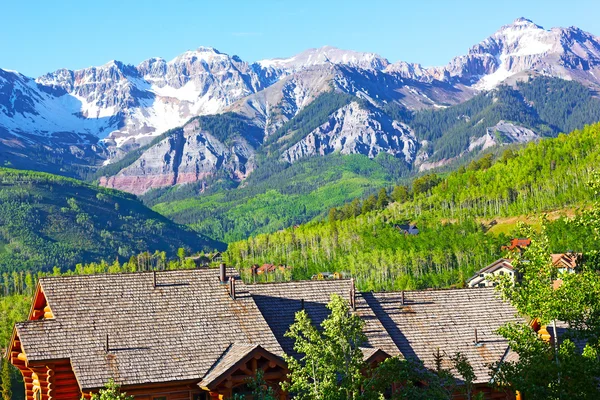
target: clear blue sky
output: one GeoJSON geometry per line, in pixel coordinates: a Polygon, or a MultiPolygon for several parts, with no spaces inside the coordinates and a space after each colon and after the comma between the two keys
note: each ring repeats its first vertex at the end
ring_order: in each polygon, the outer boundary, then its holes
{"type": "Polygon", "coordinates": [[[154,56],[170,59],[187,50],[209,45],[231,55],[235,54],[248,61],[292,55],[308,48],[330,45],[346,49],[377,52],[391,61],[419,62],[427,66],[446,64],[453,56],[464,54],[469,48],[516,18],[523,16],[545,27],[575,25],[600,37],[600,0],[555,1],[471,0],[408,1],[402,0],[347,0],[343,1],[309,0],[180,1],[176,0],[150,1],[117,0],[85,1],[58,0],[54,1],[2,0],[0,7],[0,68],[17,70],[32,77],[61,68],[75,69],[104,64],[113,58],[133,65],[154,56]]]}

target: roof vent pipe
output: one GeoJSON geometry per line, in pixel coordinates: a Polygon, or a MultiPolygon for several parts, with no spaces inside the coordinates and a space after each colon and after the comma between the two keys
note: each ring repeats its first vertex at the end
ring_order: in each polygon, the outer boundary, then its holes
{"type": "Polygon", "coordinates": [[[350,305],[352,309],[352,310],[356,311],[356,294],[355,283],[354,278],[351,278],[350,300],[350,305]]]}
{"type": "Polygon", "coordinates": [[[236,299],[235,280],[235,278],[234,277],[230,277],[229,282],[229,289],[231,298],[234,300],[236,299]]]}
{"type": "Polygon", "coordinates": [[[157,286],[157,276],[156,271],[153,271],[153,288],[156,288],[157,286]]]}
{"type": "Polygon", "coordinates": [[[221,263],[219,269],[220,267],[220,281],[223,285],[224,284],[227,282],[226,269],[226,265],[225,263],[221,263]]]}
{"type": "Polygon", "coordinates": [[[304,310],[305,308],[304,304],[304,300],[302,297],[301,302],[301,310],[304,310]]]}
{"type": "Polygon", "coordinates": [[[403,307],[405,304],[405,292],[403,289],[401,292],[401,306],[403,307]]]}
{"type": "Polygon", "coordinates": [[[478,332],[476,327],[474,330],[474,337],[475,341],[474,342],[475,346],[479,346],[480,344],[478,340],[478,332]]]}

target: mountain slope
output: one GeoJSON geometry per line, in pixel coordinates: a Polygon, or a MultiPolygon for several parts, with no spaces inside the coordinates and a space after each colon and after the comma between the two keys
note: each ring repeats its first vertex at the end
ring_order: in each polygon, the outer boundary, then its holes
{"type": "MultiPolygon", "coordinates": [[[[357,279],[357,284],[364,289],[406,289],[462,285],[474,272],[501,256],[500,246],[508,242],[509,237],[485,233],[497,217],[518,216],[531,213],[539,217],[542,213],[567,207],[584,207],[594,199],[594,193],[587,185],[600,161],[600,123],[572,133],[530,144],[517,152],[509,150],[492,163],[488,157],[447,175],[444,179],[426,177],[415,180],[410,188],[400,188],[394,192],[397,200],[382,211],[361,211],[361,200],[350,205],[348,214],[333,210],[327,220],[323,219],[270,234],[258,235],[249,239],[229,244],[226,258],[244,272],[251,264],[278,263],[293,266],[293,279],[307,279],[319,272],[343,271],[357,279]],[[395,226],[409,221],[418,224],[419,235],[405,235],[395,226]]],[[[590,227],[567,225],[560,219],[550,225],[551,251],[560,252],[600,249],[600,243],[595,240],[590,227]]]]}
{"type": "Polygon", "coordinates": [[[135,66],[116,61],[75,71],[63,69],[42,76],[34,80],[10,71],[0,70],[0,163],[24,164],[29,151],[36,154],[33,167],[71,175],[85,175],[82,170],[93,170],[103,163],[114,162],[168,130],[182,125],[192,117],[228,111],[240,113],[248,117],[269,136],[323,93],[332,89],[354,95],[373,104],[394,102],[410,110],[447,106],[463,102],[484,89],[492,89],[502,82],[513,83],[530,75],[552,76],[578,81],[597,90],[599,86],[600,39],[575,27],[546,30],[521,17],[502,28],[445,66],[426,68],[401,61],[392,64],[377,54],[343,50],[330,47],[309,50],[286,59],[274,59],[251,63],[206,47],[186,52],[169,61],[159,58],[151,58],[135,66]]]}
{"type": "MultiPolygon", "coordinates": [[[[436,167],[452,168],[468,162],[482,154],[499,151],[502,146],[523,146],[527,142],[555,136],[560,132],[600,120],[600,100],[592,97],[588,89],[577,83],[552,78],[537,78],[514,88],[504,87],[477,96],[465,103],[435,111],[425,110],[413,114],[390,104],[378,108],[349,94],[328,92],[320,96],[267,138],[254,154],[255,167],[245,180],[233,179],[231,174],[212,174],[194,183],[145,192],[143,199],[148,205],[179,223],[188,224],[209,237],[229,241],[258,233],[271,232],[324,214],[329,208],[342,205],[358,193],[364,195],[371,193],[381,186],[390,186],[398,181],[436,167]],[[357,190],[348,190],[349,182],[357,183],[357,190]]],[[[139,179],[161,179],[161,172],[151,175],[146,173],[137,174],[139,179]]]]}
{"type": "Polygon", "coordinates": [[[179,246],[192,250],[211,249],[222,246],[176,224],[145,207],[131,195],[107,189],[94,187],[75,180],[43,173],[0,168],[0,270],[46,270],[57,266],[64,269],[74,267],[76,263],[118,258],[125,259],[144,251],[165,251],[170,256],[174,256],[179,246]]]}

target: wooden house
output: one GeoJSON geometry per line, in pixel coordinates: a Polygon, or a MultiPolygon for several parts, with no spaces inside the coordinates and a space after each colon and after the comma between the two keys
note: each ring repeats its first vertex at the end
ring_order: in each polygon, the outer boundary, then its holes
{"type": "Polygon", "coordinates": [[[506,275],[514,279],[515,275],[515,270],[509,259],[504,258],[500,258],[479,271],[467,281],[467,286],[471,288],[476,287],[487,287],[494,286],[494,281],[490,278],[501,275],[506,275]]]}
{"type": "Polygon", "coordinates": [[[557,267],[560,273],[575,273],[579,263],[582,257],[582,253],[566,252],[568,253],[556,254],[552,254],[551,257],[553,265],[557,267]]]}
{"type": "MultiPolygon", "coordinates": [[[[260,369],[269,383],[276,384],[286,379],[287,368],[282,355],[295,355],[292,341],[284,335],[298,310],[305,309],[314,324],[320,324],[328,315],[327,305],[333,292],[347,298],[355,311],[365,322],[366,342],[361,345],[365,362],[375,364],[390,356],[419,358],[430,368],[435,367],[434,352],[438,349],[444,354],[464,353],[474,367],[477,389],[485,394],[485,399],[514,399],[514,394],[492,391],[487,384],[489,378],[487,364],[504,358],[509,344],[495,332],[504,323],[515,320],[513,308],[500,300],[491,288],[407,292],[357,293],[352,280],[328,280],[246,285],[237,279],[233,270],[226,271],[227,279],[223,279],[215,269],[192,270],[41,278],[39,282],[28,319],[15,325],[6,358],[23,373],[27,400],[76,400],[96,392],[112,378],[121,386],[121,390],[142,400],[179,400],[226,399],[233,395],[249,393],[245,381],[260,369]],[[481,309],[494,317],[481,319],[481,309]]],[[[279,398],[286,398],[286,394],[280,391],[279,398]]]]}
{"type": "Polygon", "coordinates": [[[502,250],[509,251],[521,251],[528,247],[531,243],[531,239],[527,238],[513,238],[508,246],[502,246],[502,250]]]}
{"type": "Polygon", "coordinates": [[[400,225],[395,225],[395,228],[402,233],[406,235],[417,235],[419,234],[419,230],[417,226],[413,224],[398,224],[400,225]]]}

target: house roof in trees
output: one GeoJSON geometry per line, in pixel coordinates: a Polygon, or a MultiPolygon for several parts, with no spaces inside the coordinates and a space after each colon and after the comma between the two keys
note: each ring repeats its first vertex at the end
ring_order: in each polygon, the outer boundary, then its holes
{"type": "Polygon", "coordinates": [[[515,250],[519,250],[528,247],[531,243],[531,239],[527,238],[513,238],[508,246],[503,246],[502,249],[505,250],[511,251],[515,250]]]}
{"type": "Polygon", "coordinates": [[[481,276],[483,274],[491,274],[500,269],[505,268],[510,270],[514,270],[513,266],[510,259],[500,258],[480,270],[473,275],[468,281],[469,284],[476,284],[480,281],[487,279],[481,276]]]}
{"type": "Polygon", "coordinates": [[[29,363],[55,359],[68,359],[83,390],[103,387],[110,377],[123,385],[136,385],[158,382],[198,380],[206,375],[232,343],[237,343],[236,347],[258,345],[277,356],[283,356],[282,349],[245,286],[240,280],[236,282],[236,300],[230,297],[227,285],[220,285],[217,269],[157,272],[155,286],[153,273],[116,274],[79,276],[40,279],[40,287],[54,313],[54,319],[31,321],[16,324],[16,331],[27,357],[29,363]]]}
{"type": "Polygon", "coordinates": [[[567,253],[555,254],[551,254],[552,264],[558,268],[564,268],[568,270],[573,270],[577,267],[578,263],[582,256],[582,253],[573,253],[569,252],[567,253]]]}
{"type": "Polygon", "coordinates": [[[514,308],[500,299],[493,288],[415,291],[406,291],[403,306],[400,292],[386,292],[369,294],[369,304],[394,342],[406,358],[419,359],[429,368],[435,368],[435,355],[438,350],[444,358],[444,368],[452,367],[448,358],[458,352],[466,356],[473,367],[476,375],[476,382],[489,382],[489,364],[503,359],[508,347],[507,341],[494,332],[506,322],[517,320],[514,308]],[[475,343],[475,330],[477,330],[477,343],[475,343]]]}

